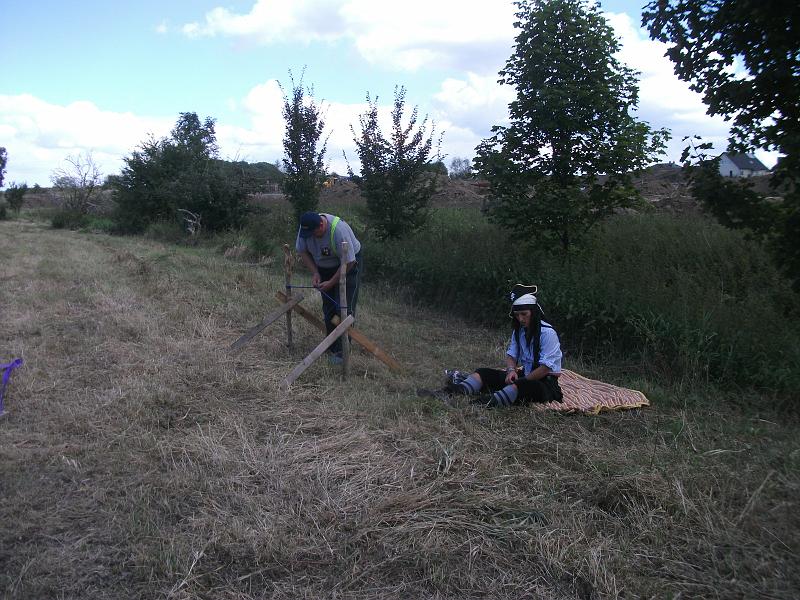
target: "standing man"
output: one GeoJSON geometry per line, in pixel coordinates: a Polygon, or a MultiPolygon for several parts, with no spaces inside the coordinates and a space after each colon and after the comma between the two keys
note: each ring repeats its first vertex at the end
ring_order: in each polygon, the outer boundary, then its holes
{"type": "MultiPolygon", "coordinates": [[[[333,316],[339,313],[340,250],[342,241],[347,241],[347,254],[345,258],[347,266],[346,291],[347,313],[355,316],[360,280],[360,268],[362,264],[361,245],[348,224],[337,216],[325,213],[307,212],[300,217],[300,225],[296,242],[296,249],[305,265],[312,273],[312,285],[322,292],[323,304],[323,312],[327,333],[331,333],[335,327],[332,321],[333,316]]],[[[331,364],[342,364],[342,343],[339,337],[329,349],[331,364]]]]}

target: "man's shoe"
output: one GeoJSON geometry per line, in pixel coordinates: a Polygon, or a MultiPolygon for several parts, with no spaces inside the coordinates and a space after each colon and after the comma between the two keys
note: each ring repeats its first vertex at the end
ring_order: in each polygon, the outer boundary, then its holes
{"type": "Polygon", "coordinates": [[[335,354],[330,354],[329,359],[328,357],[329,363],[330,365],[335,366],[342,365],[343,363],[343,359],[341,355],[335,354]]]}

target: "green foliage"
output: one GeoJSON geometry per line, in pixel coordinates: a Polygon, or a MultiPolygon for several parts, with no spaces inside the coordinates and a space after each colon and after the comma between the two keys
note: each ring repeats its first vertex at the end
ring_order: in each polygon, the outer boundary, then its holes
{"type": "Polygon", "coordinates": [[[743,230],[763,243],[771,250],[775,261],[779,268],[793,280],[795,288],[800,292],[800,237],[797,233],[800,222],[800,205],[796,205],[797,193],[792,183],[785,183],[783,199],[767,198],[754,190],[750,179],[722,177],[719,170],[719,157],[710,160],[703,152],[712,146],[707,143],[696,146],[692,142],[684,151],[685,170],[689,180],[693,196],[723,225],[730,228],[743,230]]]}
{"type": "Polygon", "coordinates": [[[4,202],[0,202],[0,220],[6,220],[8,219],[8,215],[7,206],[4,202]]]}
{"type": "Polygon", "coordinates": [[[371,224],[382,238],[399,239],[419,229],[427,220],[430,201],[437,188],[435,173],[439,168],[435,166],[438,162],[446,175],[446,169],[439,159],[438,146],[434,154],[433,127],[429,135],[427,131],[427,115],[417,128],[417,107],[413,108],[407,126],[402,123],[405,106],[405,87],[395,88],[395,98],[392,113],[392,129],[388,140],[381,131],[378,122],[378,97],[373,101],[367,93],[368,110],[359,117],[361,131],[358,135],[351,126],[357,153],[361,163],[360,176],[356,177],[348,164],[348,171],[366,199],[371,224]]]}
{"type": "MultiPolygon", "coordinates": [[[[784,155],[778,164],[773,183],[784,188],[783,201],[773,228],[773,246],[784,271],[794,279],[796,288],[800,291],[800,237],[797,233],[800,221],[800,87],[798,83],[800,71],[800,11],[781,5],[768,5],[755,0],[654,0],[645,7],[643,18],[652,38],[669,44],[667,55],[674,64],[675,73],[696,91],[702,94],[710,115],[720,115],[732,119],[731,148],[743,151],[758,148],[780,151],[784,155]]],[[[761,206],[768,212],[776,212],[762,201],[761,206]]]]}
{"type": "Polygon", "coordinates": [[[227,161],[216,159],[214,161],[222,171],[225,177],[236,180],[237,179],[241,180],[244,191],[248,194],[263,192],[268,189],[270,185],[279,184],[284,180],[284,174],[274,165],[267,162],[249,163],[242,161],[227,161]]]}
{"type": "Polygon", "coordinates": [[[90,214],[85,218],[83,229],[89,232],[96,233],[105,233],[110,234],[116,232],[116,223],[111,217],[90,214]]]}
{"type": "Polygon", "coordinates": [[[147,140],[125,160],[125,165],[119,178],[113,182],[116,205],[114,217],[122,233],[141,233],[152,223],[175,220],[182,209],[200,216],[202,228],[208,231],[216,231],[239,226],[247,212],[246,191],[241,178],[215,159],[218,151],[213,119],[209,117],[202,124],[195,113],[181,113],[170,137],[159,140],[152,138],[147,140]]]}
{"type": "Polygon", "coordinates": [[[620,208],[632,206],[638,200],[629,173],[642,168],[661,153],[668,132],[652,130],[630,114],[638,104],[637,73],[615,59],[620,45],[598,7],[583,0],[521,0],[517,2],[518,33],[514,51],[500,75],[500,82],[516,87],[517,97],[509,106],[511,121],[509,127],[493,127],[494,135],[477,146],[476,168],[489,181],[492,199],[489,209],[489,218],[522,238],[568,249],[596,223],[620,208]]]}
{"type": "Polygon", "coordinates": [[[7,152],[5,147],[0,147],[0,188],[3,187],[4,179],[6,171],[7,161],[7,152]]]}
{"type": "Polygon", "coordinates": [[[766,5],[758,0],[654,0],[647,5],[643,13],[643,24],[648,27],[651,37],[669,45],[667,53],[679,78],[690,83],[693,90],[702,93],[710,115],[721,115],[733,118],[732,139],[745,147],[759,147],[780,150],[789,159],[791,172],[798,172],[800,157],[800,122],[798,118],[800,53],[800,11],[785,5],[766,5]],[[747,72],[747,77],[741,77],[741,69],[747,72]]]}
{"type": "Polygon", "coordinates": [[[416,297],[484,324],[501,325],[508,314],[507,291],[517,282],[538,284],[544,312],[560,333],[568,358],[578,354],[629,367],[638,356],[638,369],[667,380],[695,384],[711,382],[727,386],[750,386],[790,394],[800,386],[800,304],[761,248],[738,233],[702,220],[687,221],[665,216],[618,216],[609,220],[588,239],[585,251],[565,260],[534,248],[521,257],[502,231],[463,210],[439,210],[428,228],[408,240],[370,244],[370,273],[394,282],[401,281],[412,287],[416,297]]]}
{"type": "Polygon", "coordinates": [[[87,214],[72,208],[60,208],[53,213],[51,217],[51,226],[55,229],[63,229],[76,230],[84,228],[90,220],[87,214]]]}
{"type": "Polygon", "coordinates": [[[779,205],[767,202],[761,195],[754,191],[750,180],[722,176],[719,169],[720,157],[711,159],[700,155],[695,162],[686,162],[685,170],[693,197],[701,203],[722,225],[734,229],[747,229],[765,240],[770,234],[779,216],[780,210],[779,205]]]}
{"type": "Polygon", "coordinates": [[[14,182],[12,182],[5,191],[5,200],[11,210],[12,210],[18,214],[24,202],[24,197],[28,190],[28,187],[26,183],[20,185],[14,182]]]}
{"type": "Polygon", "coordinates": [[[246,245],[251,256],[257,258],[279,255],[282,244],[287,240],[293,240],[296,234],[296,224],[293,218],[289,217],[284,211],[270,211],[250,220],[244,231],[246,245]]]}
{"type": "Polygon", "coordinates": [[[282,184],[283,190],[293,207],[298,221],[301,214],[308,211],[316,211],[319,203],[319,196],[325,177],[324,156],[327,144],[327,138],[320,144],[325,126],[320,107],[314,102],[312,89],[304,90],[302,80],[296,86],[292,80],[291,99],[284,94],[283,115],[286,125],[283,143],[285,155],[283,162],[285,174],[282,184]]]}
{"type": "Polygon", "coordinates": [[[442,160],[439,160],[434,162],[429,163],[425,168],[426,171],[433,174],[437,176],[448,177],[448,171],[446,166],[442,160]]]}

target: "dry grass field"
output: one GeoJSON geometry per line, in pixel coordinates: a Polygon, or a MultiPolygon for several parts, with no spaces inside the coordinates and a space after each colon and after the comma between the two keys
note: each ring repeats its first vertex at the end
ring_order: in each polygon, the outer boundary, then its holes
{"type": "MultiPolygon", "coordinates": [[[[284,321],[276,323],[234,358],[227,345],[276,306],[274,294],[284,283],[280,265],[253,266],[234,262],[209,249],[168,246],[145,240],[51,230],[36,222],[0,221],[0,363],[22,356],[26,365],[13,373],[6,397],[7,416],[0,420],[0,593],[5,599],[249,598],[796,598],[800,593],[800,442],[796,417],[739,407],[728,399],[664,382],[637,382],[654,403],[649,409],[589,417],[551,414],[525,409],[490,411],[471,406],[452,408],[415,396],[415,387],[437,385],[443,366],[467,367],[500,361],[506,332],[473,329],[446,314],[423,308],[394,287],[364,286],[358,327],[409,368],[411,374],[395,375],[364,353],[356,352],[349,381],[326,363],[314,364],[286,394],[277,384],[319,341],[320,335],[296,317],[295,349],[286,348],[284,321]]],[[[595,376],[613,377],[613,371],[578,363],[567,355],[567,367],[595,376]]],[[[304,303],[317,311],[317,298],[304,303]]]]}

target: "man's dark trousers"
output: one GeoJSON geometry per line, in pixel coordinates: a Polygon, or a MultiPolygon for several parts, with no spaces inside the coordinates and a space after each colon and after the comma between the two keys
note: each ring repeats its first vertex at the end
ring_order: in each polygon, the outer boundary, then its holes
{"type": "MultiPolygon", "coordinates": [[[[347,273],[346,289],[347,301],[347,315],[356,315],[356,307],[360,285],[360,273],[363,267],[361,252],[355,255],[356,263],[347,273]]],[[[323,304],[323,313],[327,334],[331,333],[336,327],[331,321],[334,315],[340,315],[339,287],[338,282],[333,289],[322,294],[323,304]]],[[[322,281],[326,281],[333,277],[340,267],[331,268],[317,267],[322,281]]],[[[339,354],[342,350],[342,342],[340,336],[328,350],[335,354],[339,354]]]]}

